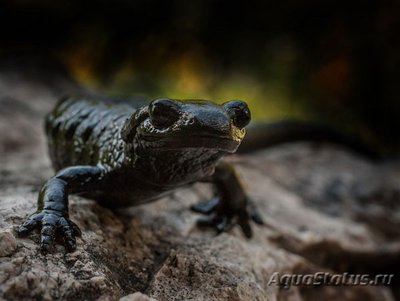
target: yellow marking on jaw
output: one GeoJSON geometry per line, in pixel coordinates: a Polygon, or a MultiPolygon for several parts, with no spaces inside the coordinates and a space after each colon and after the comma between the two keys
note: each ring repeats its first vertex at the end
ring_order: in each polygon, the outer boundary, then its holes
{"type": "Polygon", "coordinates": [[[241,142],[245,135],[245,129],[240,129],[232,124],[232,121],[231,124],[231,138],[235,141],[241,142]]]}

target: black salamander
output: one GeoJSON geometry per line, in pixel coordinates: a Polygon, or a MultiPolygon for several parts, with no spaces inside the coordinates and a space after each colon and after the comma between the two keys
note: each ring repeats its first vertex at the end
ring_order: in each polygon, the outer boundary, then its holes
{"type": "Polygon", "coordinates": [[[19,235],[25,235],[37,227],[41,228],[40,249],[45,253],[52,249],[56,236],[63,238],[68,252],[76,249],[76,236],[80,234],[79,228],[69,219],[68,208],[68,194],[77,194],[99,201],[102,205],[112,208],[131,206],[153,201],[179,187],[199,181],[205,181],[214,183],[216,196],[191,207],[193,210],[206,216],[199,220],[199,225],[215,227],[219,233],[236,224],[240,226],[245,236],[251,237],[252,232],[250,220],[262,225],[262,219],[254,206],[249,200],[232,166],[222,160],[224,155],[235,152],[245,135],[244,127],[250,122],[250,110],[245,102],[234,100],[218,105],[210,101],[196,100],[183,101],[165,98],[156,99],[147,104],[123,103],[115,104],[105,101],[98,101],[86,98],[72,97],[63,99],[46,118],[46,129],[50,155],[56,174],[43,185],[38,195],[38,209],[19,228],[19,235]]]}

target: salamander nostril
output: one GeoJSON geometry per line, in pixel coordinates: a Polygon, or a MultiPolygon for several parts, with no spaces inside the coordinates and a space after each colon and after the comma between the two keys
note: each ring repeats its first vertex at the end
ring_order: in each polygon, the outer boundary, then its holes
{"type": "Polygon", "coordinates": [[[223,106],[236,127],[240,128],[241,129],[248,125],[251,119],[251,114],[249,109],[246,103],[242,101],[238,100],[232,100],[223,104],[223,106]]]}
{"type": "Polygon", "coordinates": [[[167,98],[159,98],[161,99],[156,99],[152,101],[149,105],[149,112],[152,124],[156,127],[167,127],[171,125],[176,122],[179,118],[179,107],[174,101],[167,98]]]}

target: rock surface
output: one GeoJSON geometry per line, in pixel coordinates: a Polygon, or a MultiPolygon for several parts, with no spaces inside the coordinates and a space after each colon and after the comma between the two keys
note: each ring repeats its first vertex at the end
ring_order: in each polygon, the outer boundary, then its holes
{"type": "Polygon", "coordinates": [[[250,240],[245,239],[237,228],[217,236],[211,230],[203,231],[194,226],[198,216],[187,209],[190,205],[210,195],[211,191],[209,185],[201,184],[178,190],[172,195],[150,204],[114,212],[101,207],[94,202],[74,196],[70,198],[70,216],[80,227],[83,233],[75,253],[66,253],[60,244],[52,254],[42,255],[37,249],[38,231],[25,238],[16,237],[16,228],[27,215],[35,211],[36,196],[42,182],[53,173],[48,159],[42,124],[44,114],[49,111],[61,95],[78,89],[62,77],[48,80],[0,68],[0,300],[135,300],[349,300],[394,300],[398,291],[398,274],[394,275],[391,286],[382,285],[352,286],[323,285],[279,286],[275,277],[286,274],[343,273],[394,274],[400,265],[400,184],[400,162],[371,163],[336,146],[307,143],[286,144],[245,156],[234,156],[230,158],[237,166],[249,194],[258,206],[266,221],[266,226],[254,226],[254,237],[250,240]]]}

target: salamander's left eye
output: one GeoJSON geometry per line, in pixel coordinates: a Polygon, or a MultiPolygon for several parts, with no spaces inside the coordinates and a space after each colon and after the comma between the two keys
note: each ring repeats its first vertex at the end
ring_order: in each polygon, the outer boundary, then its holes
{"type": "Polygon", "coordinates": [[[231,119],[232,119],[234,125],[239,128],[241,129],[248,125],[251,119],[251,114],[249,109],[246,103],[242,101],[238,100],[232,100],[223,104],[223,106],[231,119]]]}

